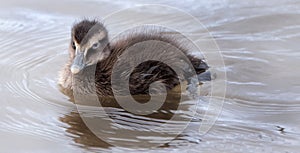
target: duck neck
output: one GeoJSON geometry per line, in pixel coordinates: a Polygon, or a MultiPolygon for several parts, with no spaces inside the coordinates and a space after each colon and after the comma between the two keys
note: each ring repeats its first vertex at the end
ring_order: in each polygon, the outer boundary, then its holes
{"type": "Polygon", "coordinates": [[[96,93],[95,80],[96,64],[94,65],[88,66],[83,69],[82,71],[77,74],[73,74],[73,90],[74,94],[91,94],[96,93]]]}

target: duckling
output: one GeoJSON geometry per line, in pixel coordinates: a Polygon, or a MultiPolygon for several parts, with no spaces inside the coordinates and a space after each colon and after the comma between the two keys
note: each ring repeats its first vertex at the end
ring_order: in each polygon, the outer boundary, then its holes
{"type": "MultiPolygon", "coordinates": [[[[108,36],[108,32],[102,22],[95,20],[89,20],[85,19],[73,25],[71,32],[71,39],[68,50],[69,54],[69,58],[63,69],[60,73],[59,82],[58,82],[62,92],[68,95],[72,95],[74,88],[78,89],[83,92],[90,92],[89,89],[91,85],[91,80],[95,81],[97,95],[102,97],[109,96],[113,96],[112,86],[111,82],[112,78],[112,71],[119,58],[125,50],[138,43],[150,40],[155,40],[160,42],[164,42],[182,51],[190,61],[193,66],[196,73],[201,74],[205,72],[209,67],[203,60],[189,54],[187,49],[175,38],[163,35],[161,31],[151,29],[146,32],[134,32],[122,38],[115,42],[110,42],[108,36]],[[74,84],[74,80],[78,80],[78,82],[74,84]]],[[[137,95],[149,94],[149,88],[150,84],[156,81],[163,83],[168,91],[180,84],[180,80],[174,70],[162,62],[150,60],[151,61],[146,61],[137,66],[130,74],[129,84],[130,94],[137,95]]],[[[156,56],[164,56],[173,62],[177,62],[178,57],[167,49],[168,52],[162,52],[162,54],[156,56]]],[[[149,51],[159,49],[156,45],[150,45],[149,51]]],[[[123,61],[123,65],[127,63],[129,61],[123,61]]],[[[147,53],[142,55],[143,57],[148,55],[147,53]]],[[[136,53],[132,50],[132,54],[136,53]]]]}

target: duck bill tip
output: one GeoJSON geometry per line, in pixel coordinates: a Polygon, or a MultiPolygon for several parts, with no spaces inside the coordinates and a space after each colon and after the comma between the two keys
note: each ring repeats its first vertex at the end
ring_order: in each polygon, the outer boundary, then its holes
{"type": "Polygon", "coordinates": [[[72,74],[78,74],[81,70],[82,69],[78,66],[74,65],[71,67],[71,70],[72,74]]]}

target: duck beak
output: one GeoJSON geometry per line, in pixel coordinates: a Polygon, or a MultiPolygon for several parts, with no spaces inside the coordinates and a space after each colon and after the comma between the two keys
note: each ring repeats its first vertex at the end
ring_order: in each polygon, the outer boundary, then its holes
{"type": "Polygon", "coordinates": [[[210,67],[204,62],[202,62],[196,67],[197,71],[198,69],[201,70],[199,69],[206,70],[210,67]]]}
{"type": "Polygon", "coordinates": [[[209,71],[207,71],[202,73],[198,75],[197,74],[198,80],[198,81],[203,82],[207,81],[211,81],[213,79],[212,76],[211,72],[209,71]]]}
{"type": "Polygon", "coordinates": [[[75,58],[71,67],[71,71],[73,74],[77,74],[78,73],[85,67],[84,60],[84,54],[85,53],[82,52],[78,53],[75,57],[75,58]]]}

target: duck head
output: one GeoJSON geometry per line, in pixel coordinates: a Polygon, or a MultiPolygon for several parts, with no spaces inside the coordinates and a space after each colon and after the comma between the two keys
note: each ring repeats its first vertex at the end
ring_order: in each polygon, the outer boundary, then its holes
{"type": "Polygon", "coordinates": [[[70,46],[71,53],[70,51],[71,56],[69,57],[73,58],[73,62],[71,66],[71,71],[74,75],[78,73],[86,67],[92,65],[96,64],[100,61],[105,59],[111,54],[108,39],[108,33],[106,29],[103,24],[99,22],[94,20],[92,21],[86,20],[84,20],[74,25],[72,29],[72,38],[70,46]]]}

